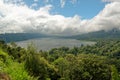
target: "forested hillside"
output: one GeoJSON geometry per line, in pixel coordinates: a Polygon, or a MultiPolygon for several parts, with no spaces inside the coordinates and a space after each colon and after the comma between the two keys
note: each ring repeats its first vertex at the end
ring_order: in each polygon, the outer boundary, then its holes
{"type": "Polygon", "coordinates": [[[103,40],[104,39],[105,40],[110,39],[114,40],[118,39],[119,41],[120,37],[120,30],[115,28],[115,29],[110,30],[106,31],[102,30],[100,31],[92,32],[84,34],[73,36],[68,37],[71,38],[78,39],[83,40],[81,39],[86,40],[101,40],[99,39],[103,40]]]}
{"type": "MultiPolygon", "coordinates": [[[[10,80],[120,80],[120,41],[118,40],[111,41],[109,40],[107,41],[98,41],[95,45],[89,46],[82,46],[79,48],[75,47],[72,49],[66,48],[68,47],[55,48],[49,51],[41,51],[37,52],[35,46],[34,48],[33,44],[29,45],[27,49],[22,48],[18,46],[14,43],[12,43],[8,45],[3,41],[0,41],[0,74],[4,73],[12,79],[10,80]]],[[[1,79],[1,74],[0,77],[1,79]]]]}
{"type": "Polygon", "coordinates": [[[14,42],[27,40],[30,39],[39,38],[48,37],[48,35],[37,33],[6,33],[4,34],[0,34],[0,39],[5,41],[8,42],[14,41],[14,42]]]}
{"type": "Polygon", "coordinates": [[[100,31],[92,32],[78,35],[70,36],[62,36],[58,35],[60,36],[56,35],[50,35],[38,33],[10,33],[0,34],[0,39],[5,41],[8,42],[14,41],[14,42],[27,40],[31,39],[42,38],[47,38],[45,37],[49,38],[48,37],[52,38],[50,37],[55,38],[68,38],[72,39],[87,40],[101,40],[99,39],[104,40],[102,39],[106,40],[109,39],[114,40],[118,39],[119,41],[120,37],[120,30],[118,29],[111,29],[113,30],[105,31],[104,30],[100,31]]]}

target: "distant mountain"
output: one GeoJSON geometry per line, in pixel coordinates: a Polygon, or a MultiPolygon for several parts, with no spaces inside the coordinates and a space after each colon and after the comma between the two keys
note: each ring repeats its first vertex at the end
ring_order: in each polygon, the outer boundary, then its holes
{"type": "Polygon", "coordinates": [[[55,38],[68,38],[72,39],[87,40],[93,40],[108,39],[113,39],[111,40],[116,39],[120,40],[120,30],[118,29],[113,29],[109,31],[104,31],[104,30],[93,32],[79,35],[71,36],[61,37],[63,36],[53,36],[37,33],[12,33],[0,34],[0,40],[3,40],[7,42],[14,42],[27,40],[31,39],[40,38],[44,38],[48,37],[55,38]]]}
{"type": "Polygon", "coordinates": [[[100,31],[92,32],[84,34],[73,36],[68,37],[70,38],[78,39],[85,40],[89,40],[102,39],[119,39],[120,41],[120,30],[118,29],[113,29],[109,31],[100,30],[102,31],[100,31]]]}
{"type": "Polygon", "coordinates": [[[7,33],[3,34],[0,34],[0,40],[3,40],[7,42],[13,42],[14,40],[14,42],[27,40],[30,39],[39,38],[48,37],[48,35],[37,33],[7,33]]]}

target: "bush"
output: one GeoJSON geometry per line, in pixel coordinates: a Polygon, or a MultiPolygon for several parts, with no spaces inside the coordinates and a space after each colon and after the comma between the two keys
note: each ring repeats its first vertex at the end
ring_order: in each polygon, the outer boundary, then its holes
{"type": "Polygon", "coordinates": [[[0,54],[2,54],[2,55],[6,57],[5,61],[2,60],[2,58],[0,58],[0,72],[6,73],[10,76],[11,80],[37,80],[37,78],[31,77],[31,76],[27,74],[29,73],[25,70],[24,65],[24,63],[19,63],[12,60],[10,56],[8,56],[8,54],[4,52],[1,50],[0,49],[0,54]],[[1,52],[2,52],[3,53],[1,53],[1,52]]]}

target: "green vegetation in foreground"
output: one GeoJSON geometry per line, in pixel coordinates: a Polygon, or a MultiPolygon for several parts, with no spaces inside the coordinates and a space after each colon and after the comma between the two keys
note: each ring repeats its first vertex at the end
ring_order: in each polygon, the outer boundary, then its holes
{"type": "MultiPolygon", "coordinates": [[[[12,57],[8,55],[8,54],[1,50],[3,49],[0,49],[0,50],[0,73],[4,73],[3,72],[8,74],[11,79],[12,80],[36,80],[36,79],[29,75],[28,74],[28,73],[25,69],[24,67],[24,63],[20,63],[16,61],[15,62],[13,58],[12,60],[12,57]]],[[[0,79],[1,80],[1,77],[0,79]]]]}
{"type": "Polygon", "coordinates": [[[120,41],[118,40],[111,41],[107,40],[109,41],[98,41],[95,45],[89,46],[82,46],[79,48],[75,47],[72,49],[65,47],[59,48],[55,48],[49,51],[41,51],[37,52],[32,44],[28,46],[28,48],[27,50],[23,48],[19,47],[14,43],[12,43],[9,45],[7,45],[4,41],[0,41],[0,73],[6,73],[11,79],[12,80],[120,80],[120,41]]]}

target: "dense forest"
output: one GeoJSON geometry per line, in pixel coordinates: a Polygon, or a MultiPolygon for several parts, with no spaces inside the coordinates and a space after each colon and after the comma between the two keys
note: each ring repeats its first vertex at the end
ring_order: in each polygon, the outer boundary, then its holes
{"type": "Polygon", "coordinates": [[[52,49],[49,51],[42,51],[42,50],[38,52],[34,46],[33,44],[28,45],[28,48],[26,49],[22,48],[18,46],[13,42],[10,43],[12,44],[7,44],[3,41],[1,39],[0,44],[0,78],[5,77],[5,78],[9,78],[12,80],[120,80],[120,40],[103,40],[97,41],[95,45],[89,46],[90,45],[86,46],[82,45],[81,47],[75,47],[71,49],[67,47],[56,48],[52,49]]]}

